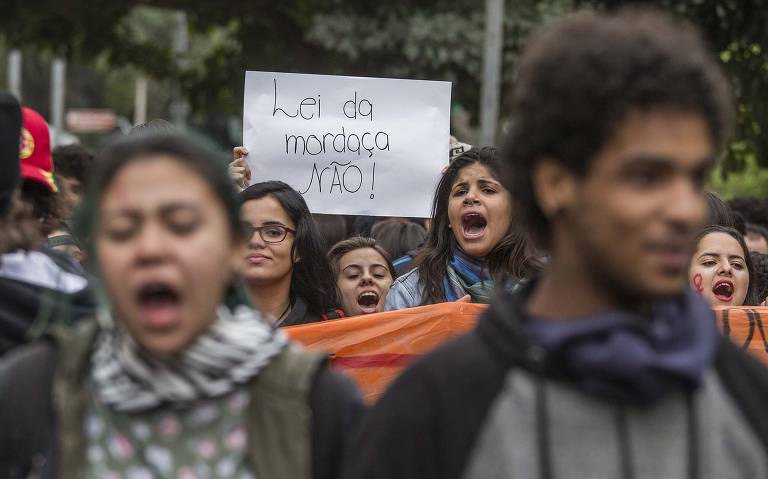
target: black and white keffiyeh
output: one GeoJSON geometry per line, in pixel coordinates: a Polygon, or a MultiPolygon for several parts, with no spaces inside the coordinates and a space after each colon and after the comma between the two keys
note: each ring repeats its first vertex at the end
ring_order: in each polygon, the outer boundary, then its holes
{"type": "Polygon", "coordinates": [[[216,322],[182,352],[172,358],[158,358],[140,348],[132,338],[118,326],[103,329],[96,341],[95,350],[91,357],[91,379],[100,401],[120,412],[140,412],[164,404],[183,406],[201,398],[212,398],[226,394],[251,379],[291,342],[282,332],[274,330],[261,319],[258,312],[246,306],[239,306],[233,311],[225,306],[218,306],[216,322]]]}

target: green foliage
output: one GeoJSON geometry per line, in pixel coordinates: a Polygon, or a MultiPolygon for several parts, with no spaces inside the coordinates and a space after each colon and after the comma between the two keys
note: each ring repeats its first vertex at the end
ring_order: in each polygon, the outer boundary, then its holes
{"type": "Polygon", "coordinates": [[[737,142],[732,145],[732,149],[740,150],[740,157],[744,163],[740,170],[728,172],[721,165],[713,171],[709,184],[710,188],[719,193],[725,200],[737,197],[768,197],[768,170],[760,166],[755,155],[749,151],[747,145],[737,142]]]}
{"type": "MultiPolygon", "coordinates": [[[[768,103],[764,100],[768,95],[768,28],[768,0],[656,0],[643,3],[657,6],[688,20],[701,29],[712,50],[721,60],[724,68],[731,80],[737,108],[736,131],[733,145],[729,149],[721,167],[722,174],[746,170],[750,161],[761,167],[768,167],[768,137],[762,133],[768,123],[768,103]]],[[[585,0],[578,3],[602,7],[617,7],[632,3],[622,0],[585,0]]]]}
{"type": "MultiPolygon", "coordinates": [[[[104,75],[105,89],[121,108],[130,109],[129,95],[120,90],[121,80],[127,84],[141,72],[154,78],[156,100],[161,106],[170,96],[157,88],[175,84],[188,96],[197,115],[240,113],[244,69],[448,80],[454,82],[453,101],[474,118],[479,98],[484,32],[484,3],[477,0],[405,0],[393,3],[374,0],[251,0],[223,0],[216,2],[197,0],[93,0],[77,2],[6,0],[0,22],[0,34],[7,46],[22,46],[64,55],[75,62],[93,65],[104,75]],[[172,51],[174,19],[171,9],[182,9],[188,14],[190,29],[190,52],[182,59],[172,51]]],[[[768,166],[768,135],[762,134],[768,123],[768,17],[768,0],[656,0],[647,2],[691,21],[702,29],[714,53],[719,56],[732,81],[738,112],[735,140],[712,183],[728,190],[755,188],[756,168],[768,166]],[[742,180],[739,171],[752,172],[742,180]]],[[[513,82],[514,67],[526,37],[533,29],[576,8],[611,8],[637,2],[622,0],[508,0],[505,7],[503,67],[504,85],[513,82]]]]}
{"type": "MultiPolygon", "coordinates": [[[[453,100],[474,113],[478,104],[482,67],[485,14],[484,8],[478,8],[478,2],[462,1],[443,1],[401,5],[377,4],[315,14],[313,23],[307,32],[307,40],[340,57],[337,66],[340,72],[397,77],[447,80],[453,82],[453,100]]],[[[504,24],[503,74],[506,86],[511,82],[515,64],[525,38],[537,26],[570,10],[571,2],[567,0],[522,0],[506,3],[504,24]]]]}

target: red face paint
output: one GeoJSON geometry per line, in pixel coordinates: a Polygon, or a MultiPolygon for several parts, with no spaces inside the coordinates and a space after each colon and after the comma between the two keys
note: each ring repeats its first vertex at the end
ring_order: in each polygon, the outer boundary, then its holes
{"type": "Polygon", "coordinates": [[[703,289],[702,285],[703,281],[702,275],[698,273],[694,275],[693,280],[693,284],[696,290],[700,295],[703,293],[703,289]]]}

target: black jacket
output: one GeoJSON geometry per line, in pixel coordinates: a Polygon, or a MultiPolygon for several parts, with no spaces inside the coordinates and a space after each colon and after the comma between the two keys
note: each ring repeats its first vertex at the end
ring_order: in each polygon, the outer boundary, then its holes
{"type": "Polygon", "coordinates": [[[35,336],[41,336],[50,324],[55,323],[73,324],[81,317],[90,315],[95,311],[96,305],[95,298],[92,290],[85,280],[85,273],[75,261],[68,256],[53,250],[46,248],[42,250],[29,253],[50,259],[49,267],[40,267],[41,263],[30,261],[22,277],[3,275],[2,270],[3,256],[0,256],[0,357],[13,348],[26,343],[35,336]],[[83,278],[85,286],[77,291],[69,292],[61,285],[63,276],[83,278]]]}

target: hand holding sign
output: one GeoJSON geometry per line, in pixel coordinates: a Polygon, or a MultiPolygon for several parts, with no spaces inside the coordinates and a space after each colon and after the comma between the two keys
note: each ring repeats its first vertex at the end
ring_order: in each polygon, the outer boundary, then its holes
{"type": "Polygon", "coordinates": [[[233,148],[233,153],[234,159],[229,165],[229,170],[230,176],[238,190],[241,191],[249,186],[251,182],[251,170],[245,158],[248,154],[247,149],[241,146],[233,148]]]}
{"type": "Polygon", "coordinates": [[[431,197],[442,166],[446,164],[449,122],[450,83],[440,82],[257,72],[246,72],[244,122],[244,144],[246,148],[259,147],[259,161],[248,158],[254,177],[261,181],[273,179],[284,181],[303,194],[313,213],[379,215],[429,217],[431,197]]]}

